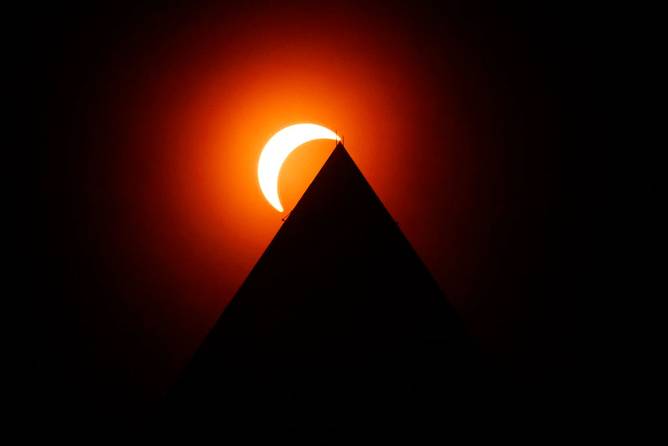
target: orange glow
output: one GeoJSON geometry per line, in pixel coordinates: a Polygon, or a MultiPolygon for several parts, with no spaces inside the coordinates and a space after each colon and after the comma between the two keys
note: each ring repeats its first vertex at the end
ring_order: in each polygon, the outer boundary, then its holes
{"type": "MultiPolygon", "coordinates": [[[[445,212],[455,222],[460,208],[450,195],[463,162],[445,156],[435,159],[425,151],[446,145],[465,153],[446,97],[434,95],[434,75],[419,59],[412,42],[405,40],[393,18],[379,18],[375,23],[344,10],[316,19],[285,17],[279,10],[256,14],[246,12],[226,20],[225,26],[203,27],[199,22],[157,44],[150,60],[150,77],[137,88],[136,103],[124,105],[123,112],[134,130],[131,137],[138,148],[122,161],[119,187],[123,202],[132,207],[133,220],[125,222],[129,231],[142,231],[141,244],[129,247],[130,258],[155,272],[156,279],[174,282],[183,299],[164,304],[174,315],[187,311],[192,317],[192,327],[177,327],[181,333],[192,329],[193,339],[200,339],[233,295],[282,224],[281,215],[267,204],[258,184],[257,170],[261,149],[277,130],[297,122],[321,122],[344,139],[348,152],[428,265],[466,265],[461,257],[443,262],[442,254],[454,241],[456,230],[435,245],[433,233],[442,232],[443,222],[428,217],[445,212]],[[436,189],[443,198],[437,202],[430,199],[436,189]],[[336,31],[341,21],[346,21],[345,33],[336,31]]],[[[282,166],[277,188],[284,208],[292,209],[332,151],[332,141],[315,140],[292,153],[282,166]]],[[[174,324],[181,324],[182,318],[174,317],[174,324]]],[[[153,51],[144,47],[142,55],[153,51]]]]}
{"type": "Polygon", "coordinates": [[[289,155],[300,146],[308,142],[321,139],[340,141],[340,137],[330,130],[322,126],[310,123],[301,123],[292,125],[282,129],[272,136],[262,150],[258,164],[258,179],[262,192],[269,203],[279,212],[284,212],[280,199],[278,189],[279,174],[282,166],[289,155]]]}

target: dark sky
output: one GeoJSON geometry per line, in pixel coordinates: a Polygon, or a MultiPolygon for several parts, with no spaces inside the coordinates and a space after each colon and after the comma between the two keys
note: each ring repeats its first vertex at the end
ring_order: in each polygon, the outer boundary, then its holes
{"type": "MultiPolygon", "coordinates": [[[[594,158],[595,40],[590,11],[533,5],[480,2],[435,6],[423,3],[288,4],[252,3],[244,6],[185,2],[144,5],[116,2],[91,6],[52,6],[30,12],[26,54],[32,122],[30,157],[37,174],[33,239],[35,252],[29,290],[36,309],[34,338],[35,396],[45,410],[66,400],[95,411],[140,412],[164,392],[240,284],[281,222],[253,191],[256,151],[239,155],[250,127],[258,130],[247,145],[259,151],[258,141],[295,119],[331,120],[341,127],[350,152],[474,334],[501,369],[520,381],[551,388],[555,393],[585,380],[593,327],[584,321],[592,307],[592,229],[597,185],[587,167],[594,158]],[[281,69],[281,56],[312,37],[316,55],[322,43],[332,62],[308,67],[327,81],[330,71],[351,94],[349,102],[333,100],[330,115],[326,102],[296,101],[283,112],[277,102],[293,93],[271,91],[272,80],[289,91],[292,73],[281,69]],[[219,195],[208,192],[211,181],[182,187],[207,160],[200,147],[215,145],[198,133],[213,112],[229,136],[221,150],[230,164],[249,166],[250,175],[232,176],[219,195]],[[244,63],[258,57],[278,58],[259,74],[244,63]],[[266,102],[269,112],[244,111],[248,100],[266,102]],[[215,210],[215,199],[236,200],[225,210],[215,210]],[[216,101],[225,102],[227,109],[217,110],[216,101]],[[244,222],[252,227],[245,232],[238,229],[244,222]]],[[[297,188],[314,175],[311,169],[297,188]]]]}

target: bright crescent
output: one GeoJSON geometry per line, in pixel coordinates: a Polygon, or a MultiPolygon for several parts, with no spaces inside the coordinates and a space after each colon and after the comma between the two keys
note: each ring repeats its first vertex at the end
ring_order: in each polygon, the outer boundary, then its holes
{"type": "Polygon", "coordinates": [[[284,211],[278,192],[278,182],[280,171],[284,162],[291,153],[302,144],[315,140],[324,139],[340,141],[340,137],[333,131],[317,124],[303,123],[289,126],[279,131],[271,137],[265,145],[260,156],[258,166],[258,177],[261,190],[267,200],[279,213],[284,211]]]}

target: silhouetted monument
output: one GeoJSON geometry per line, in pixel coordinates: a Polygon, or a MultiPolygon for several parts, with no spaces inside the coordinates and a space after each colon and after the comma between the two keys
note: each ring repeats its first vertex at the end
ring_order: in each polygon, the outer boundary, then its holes
{"type": "Polygon", "coordinates": [[[416,427],[433,422],[447,426],[450,415],[460,416],[472,399],[476,385],[474,349],[454,311],[431,276],[342,145],[338,144],[205,340],[167,399],[175,423],[188,423],[237,434],[268,435],[278,431],[345,432],[356,426],[377,426],[385,431],[401,423],[416,427]],[[435,408],[432,421],[415,414],[435,408]]]}

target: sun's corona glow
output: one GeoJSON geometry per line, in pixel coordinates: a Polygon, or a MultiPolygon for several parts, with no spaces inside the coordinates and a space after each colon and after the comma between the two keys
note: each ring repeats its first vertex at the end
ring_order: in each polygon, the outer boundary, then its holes
{"type": "Polygon", "coordinates": [[[278,192],[278,181],[281,168],[288,156],[298,147],[310,141],[321,139],[340,141],[340,137],[333,131],[325,127],[310,123],[302,123],[285,127],[272,136],[265,145],[260,155],[258,166],[258,177],[260,188],[268,202],[279,212],[284,212],[278,192]]]}

